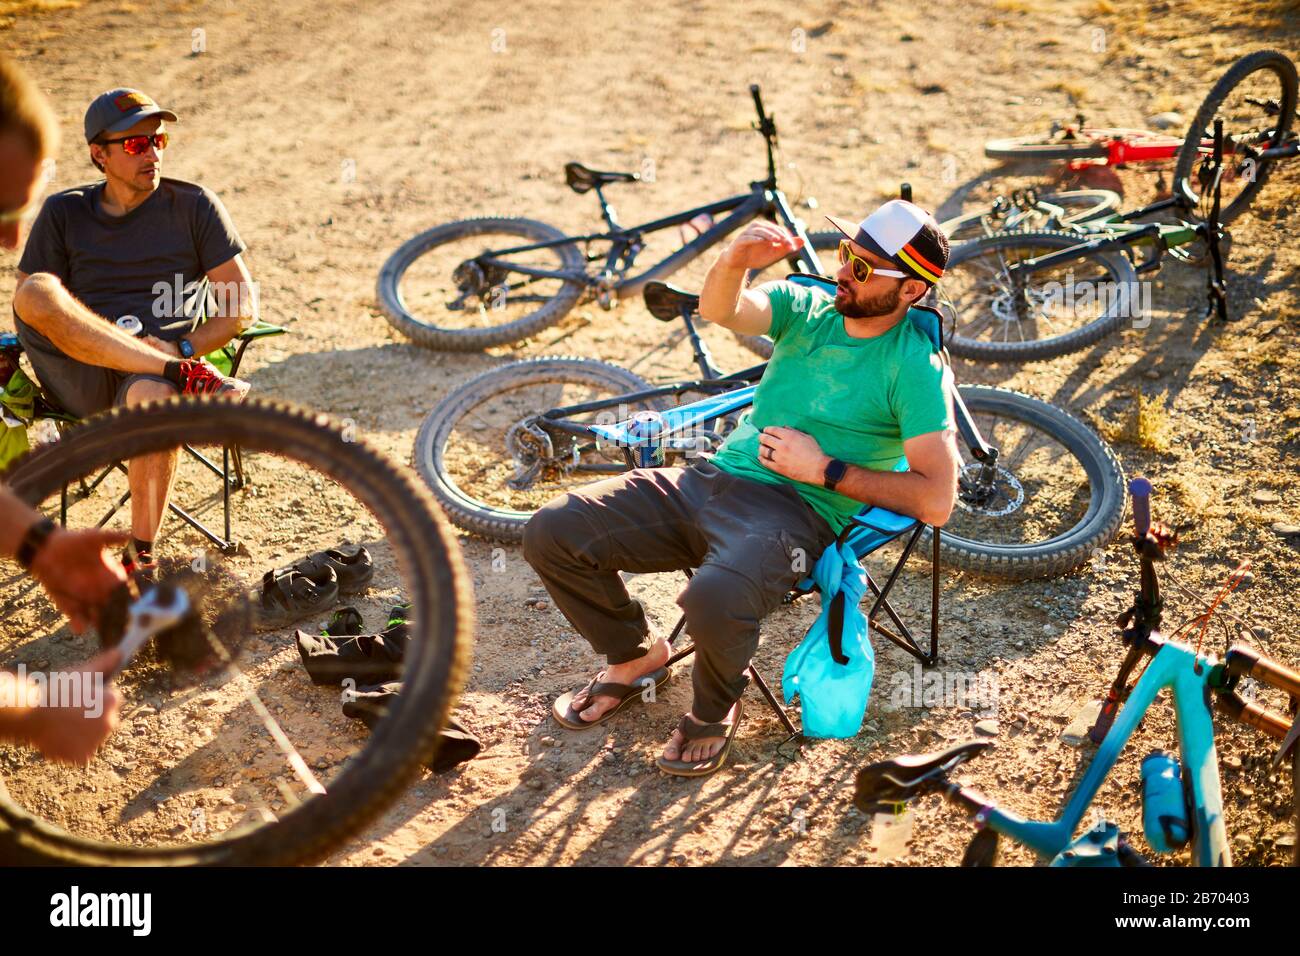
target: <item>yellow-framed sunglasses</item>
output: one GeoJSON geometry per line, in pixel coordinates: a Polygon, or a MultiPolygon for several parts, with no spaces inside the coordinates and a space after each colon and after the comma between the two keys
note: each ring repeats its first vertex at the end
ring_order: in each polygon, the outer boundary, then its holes
{"type": "Polygon", "coordinates": [[[866,283],[873,274],[894,278],[905,279],[910,277],[906,274],[900,271],[880,268],[875,266],[865,259],[853,253],[848,239],[841,239],[838,248],[838,259],[841,264],[852,263],[852,276],[858,283],[866,283]]]}

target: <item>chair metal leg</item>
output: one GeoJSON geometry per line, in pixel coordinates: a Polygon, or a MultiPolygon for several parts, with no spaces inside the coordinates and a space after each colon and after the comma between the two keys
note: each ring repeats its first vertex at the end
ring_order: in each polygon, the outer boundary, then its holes
{"type": "MultiPolygon", "coordinates": [[[[938,547],[936,543],[932,559],[932,609],[929,651],[924,650],[888,599],[888,595],[919,539],[923,526],[918,525],[882,589],[868,571],[867,576],[868,586],[876,596],[876,600],[867,616],[869,624],[890,641],[914,656],[926,666],[931,666],[938,661],[938,547]],[[876,616],[882,609],[900,633],[896,633],[876,620],[876,616]]],[[[934,532],[937,540],[938,528],[934,532]]]]}
{"type": "Polygon", "coordinates": [[[941,531],[938,526],[932,526],[932,591],[931,620],[930,663],[938,662],[939,620],[940,585],[939,579],[941,566],[940,547],[940,537],[941,531]]]}
{"type": "Polygon", "coordinates": [[[747,670],[771,708],[792,738],[801,735],[799,730],[795,727],[788,715],[752,663],[747,670]]]}
{"type": "Polygon", "coordinates": [[[175,515],[199,533],[224,553],[230,553],[235,550],[236,546],[229,538],[223,538],[217,534],[188,512],[173,503],[168,502],[168,511],[175,515]]]}
{"type": "Polygon", "coordinates": [[[229,449],[235,474],[234,482],[232,486],[233,490],[241,490],[245,487],[246,481],[241,448],[237,446],[229,447],[229,449]]]}
{"type": "Polygon", "coordinates": [[[223,446],[222,489],[223,502],[224,534],[225,539],[229,543],[231,538],[230,493],[231,489],[230,480],[230,459],[229,446],[223,446]]]}
{"type": "Polygon", "coordinates": [[[227,477],[224,469],[218,466],[211,460],[190,445],[186,444],[182,446],[189,456],[215,475],[223,477],[227,477]]]}

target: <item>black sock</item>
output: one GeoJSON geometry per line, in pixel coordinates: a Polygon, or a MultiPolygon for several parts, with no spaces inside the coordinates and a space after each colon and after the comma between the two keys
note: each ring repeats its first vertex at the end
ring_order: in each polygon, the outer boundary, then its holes
{"type": "Polygon", "coordinates": [[[136,556],[137,561],[141,563],[147,563],[152,554],[153,541],[146,541],[132,537],[132,543],[136,556]]]}
{"type": "Polygon", "coordinates": [[[175,385],[179,388],[183,385],[181,369],[183,363],[179,360],[171,360],[166,362],[163,371],[163,377],[175,385]]]}

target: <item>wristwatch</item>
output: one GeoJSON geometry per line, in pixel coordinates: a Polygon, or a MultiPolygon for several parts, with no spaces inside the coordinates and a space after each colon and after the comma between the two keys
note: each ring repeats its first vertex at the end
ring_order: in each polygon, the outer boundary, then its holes
{"type": "Polygon", "coordinates": [[[186,338],[182,338],[178,340],[178,345],[181,356],[185,359],[190,359],[194,354],[194,348],[191,342],[186,338]]]}
{"type": "Polygon", "coordinates": [[[825,468],[823,480],[824,487],[830,490],[834,490],[836,486],[844,477],[847,472],[848,466],[846,462],[838,459],[832,459],[825,468]]]}
{"type": "Polygon", "coordinates": [[[33,561],[50,536],[56,529],[54,522],[47,517],[43,517],[28,528],[17,549],[15,559],[24,570],[29,570],[33,561]]]}

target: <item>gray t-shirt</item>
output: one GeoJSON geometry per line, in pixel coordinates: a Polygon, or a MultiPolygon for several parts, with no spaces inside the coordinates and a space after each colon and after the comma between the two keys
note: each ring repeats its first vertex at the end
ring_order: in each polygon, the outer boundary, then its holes
{"type": "Polygon", "coordinates": [[[107,215],[100,204],[105,182],[71,188],[48,197],[34,223],[17,269],[23,273],[54,273],[71,293],[92,310],[112,320],[127,314],[139,317],[147,333],[171,342],[193,330],[200,306],[206,303],[206,273],[246,250],[222,202],[205,187],[164,177],[152,195],[124,216],[107,215]]]}

